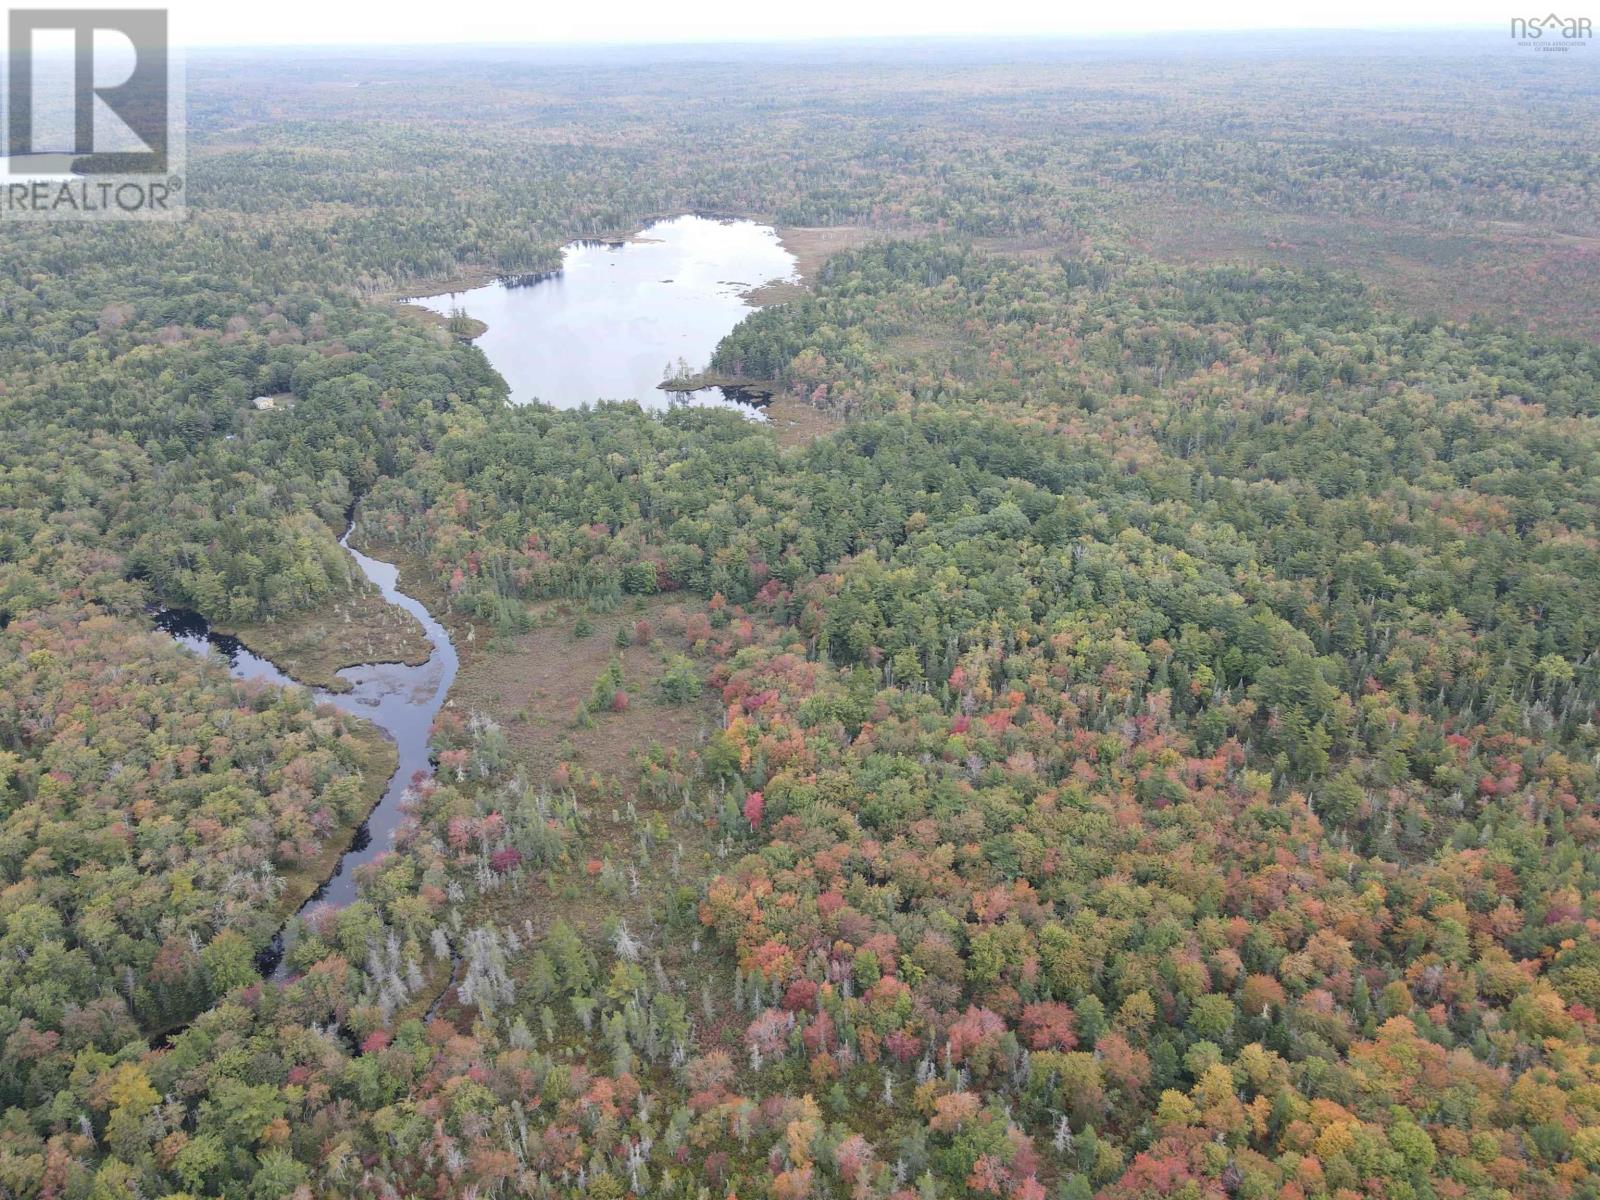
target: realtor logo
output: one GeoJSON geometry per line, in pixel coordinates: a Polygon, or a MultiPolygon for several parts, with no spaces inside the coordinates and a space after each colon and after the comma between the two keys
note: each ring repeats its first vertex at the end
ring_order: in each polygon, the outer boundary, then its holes
{"type": "Polygon", "coordinates": [[[171,219],[182,215],[183,180],[177,172],[182,149],[177,80],[168,40],[168,15],[165,9],[12,9],[8,17],[5,98],[6,177],[0,197],[0,216],[67,219],[171,219]]]}

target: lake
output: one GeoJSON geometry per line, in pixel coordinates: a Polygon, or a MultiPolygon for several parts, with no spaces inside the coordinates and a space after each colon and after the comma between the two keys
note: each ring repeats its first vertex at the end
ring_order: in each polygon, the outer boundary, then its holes
{"type": "MultiPolygon", "coordinates": [[[[754,223],[685,216],[653,224],[625,243],[580,242],[566,248],[561,271],[533,280],[511,281],[412,302],[446,315],[460,308],[489,326],[477,343],[506,380],[516,404],[538,400],[565,409],[604,399],[634,400],[652,408],[678,403],[733,405],[753,414],[757,411],[717,389],[671,394],[658,389],[667,365],[682,359],[693,369],[705,368],[716,345],[753,307],[741,294],[770,281],[794,279],[795,260],[780,244],[772,228],[754,223]]],[[[434,648],[426,664],[377,663],[342,669],[349,691],[312,690],[316,700],[369,719],[396,743],[400,760],[386,790],[330,876],[299,910],[304,917],[321,908],[344,908],[357,897],[355,870],[389,850],[404,813],[404,799],[414,778],[432,773],[428,731],[453,682],[459,660],[446,630],[417,600],[399,590],[397,567],[354,551],[347,532],[341,543],[385,599],[417,617],[434,648]]],[[[163,609],[154,623],[195,653],[220,653],[235,678],[292,686],[294,681],[237,639],[215,632],[195,614],[163,609]]],[[[284,978],[284,953],[295,930],[289,925],[257,958],[264,974],[284,978]]]]}
{"type": "Polygon", "coordinates": [[[741,294],[771,281],[795,279],[795,261],[771,227],[753,222],[682,216],[653,223],[627,242],[578,242],[565,247],[562,269],[546,276],[500,282],[471,290],[415,299],[410,302],[447,316],[458,309],[489,326],[475,342],[507,382],[513,403],[538,401],[564,409],[602,400],[634,400],[648,407],[665,407],[676,398],[690,403],[731,404],[737,402],[717,388],[673,395],[657,389],[668,365],[684,360],[693,371],[705,368],[719,340],[755,308],[741,294]]]}

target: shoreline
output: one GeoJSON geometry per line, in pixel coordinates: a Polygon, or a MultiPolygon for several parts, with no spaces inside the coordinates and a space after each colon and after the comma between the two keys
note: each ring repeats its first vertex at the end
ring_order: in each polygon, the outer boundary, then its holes
{"type": "MultiPolygon", "coordinates": [[[[830,226],[784,226],[767,216],[745,213],[737,214],[704,210],[693,210],[645,216],[639,229],[629,234],[604,233],[569,237],[561,243],[561,249],[584,244],[625,245],[658,241],[645,235],[650,225],[691,215],[715,221],[747,221],[771,228],[784,248],[796,259],[797,286],[808,287],[825,260],[834,254],[881,238],[913,235],[915,231],[855,224],[830,226]]],[[[457,273],[419,281],[411,286],[372,293],[370,299],[400,304],[473,290],[516,275],[536,272],[512,272],[482,264],[464,267],[457,273]]],[[[759,291],[770,284],[761,284],[750,291],[759,291]]]]}
{"type": "Polygon", "coordinates": [[[237,639],[252,653],[269,662],[297,685],[341,694],[351,691],[352,684],[339,674],[346,669],[382,665],[421,667],[432,657],[432,646],[420,624],[373,592],[364,589],[345,600],[283,618],[257,623],[206,623],[212,633],[237,639]]]}
{"type": "Polygon", "coordinates": [[[773,381],[740,376],[733,376],[712,370],[708,370],[675,379],[665,380],[656,385],[656,390],[672,394],[685,394],[715,388],[727,393],[738,393],[741,401],[758,408],[763,407],[771,401],[776,393],[776,385],[773,381]],[[751,397],[745,401],[744,396],[751,397]]]}

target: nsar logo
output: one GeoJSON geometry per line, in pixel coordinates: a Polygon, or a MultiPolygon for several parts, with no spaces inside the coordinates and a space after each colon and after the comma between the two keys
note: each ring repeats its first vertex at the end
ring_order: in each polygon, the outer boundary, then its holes
{"type": "Polygon", "coordinates": [[[1564,17],[1551,13],[1541,17],[1515,17],[1511,19],[1511,37],[1519,46],[1537,50],[1561,52],[1584,46],[1593,35],[1593,20],[1588,17],[1564,17]]]}

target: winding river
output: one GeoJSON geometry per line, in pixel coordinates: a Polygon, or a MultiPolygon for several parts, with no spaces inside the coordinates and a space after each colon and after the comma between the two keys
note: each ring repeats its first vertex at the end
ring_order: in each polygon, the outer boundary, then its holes
{"type": "MultiPolygon", "coordinates": [[[[714,389],[668,395],[657,388],[666,367],[682,358],[692,369],[705,366],[718,341],[755,308],[746,293],[763,283],[794,278],[795,261],[772,228],[751,222],[684,216],[654,223],[626,242],[577,242],[565,248],[562,270],[543,277],[499,282],[484,288],[413,301],[444,314],[462,310],[490,326],[478,344],[508,383],[513,404],[538,400],[560,407],[574,407],[600,399],[633,399],[650,408],[674,403],[737,404],[739,398],[714,389]]],[[[418,619],[433,647],[425,664],[374,663],[344,668],[338,675],[352,686],[345,692],[312,689],[315,700],[372,721],[398,746],[398,766],[381,798],[326,881],[303,903],[297,915],[345,907],[357,897],[356,870],[392,848],[407,791],[418,774],[431,774],[429,730],[455,679],[459,658],[445,629],[418,600],[397,589],[398,568],[351,548],[349,529],[340,542],[385,599],[418,619]]],[[[233,637],[216,633],[196,614],[166,609],[155,614],[155,624],[196,653],[220,653],[235,678],[298,687],[286,673],[233,637]]],[[[288,920],[256,960],[263,974],[280,980],[295,923],[288,920]]],[[[290,411],[275,419],[294,420],[290,411]]]]}
{"type": "MultiPolygon", "coordinates": [[[[433,648],[428,661],[418,666],[395,663],[372,663],[340,669],[338,676],[352,686],[345,693],[311,688],[317,703],[326,703],[373,722],[397,745],[398,765],[377,805],[360,827],[329,878],[304,902],[297,915],[304,917],[320,907],[342,908],[356,899],[356,869],[390,849],[402,817],[402,802],[415,776],[432,773],[428,735],[434,717],[445,702],[458,668],[458,656],[447,632],[419,601],[398,589],[398,566],[366,556],[349,545],[349,530],[340,541],[367,579],[378,587],[385,600],[405,610],[420,622],[433,648]]],[[[155,623],[185,646],[201,654],[214,650],[226,659],[233,677],[295,687],[297,683],[271,662],[253,653],[238,639],[212,631],[203,619],[191,613],[165,609],[155,615],[155,623]]],[[[257,959],[263,974],[282,979],[284,958],[294,926],[287,923],[257,959]]]]}

